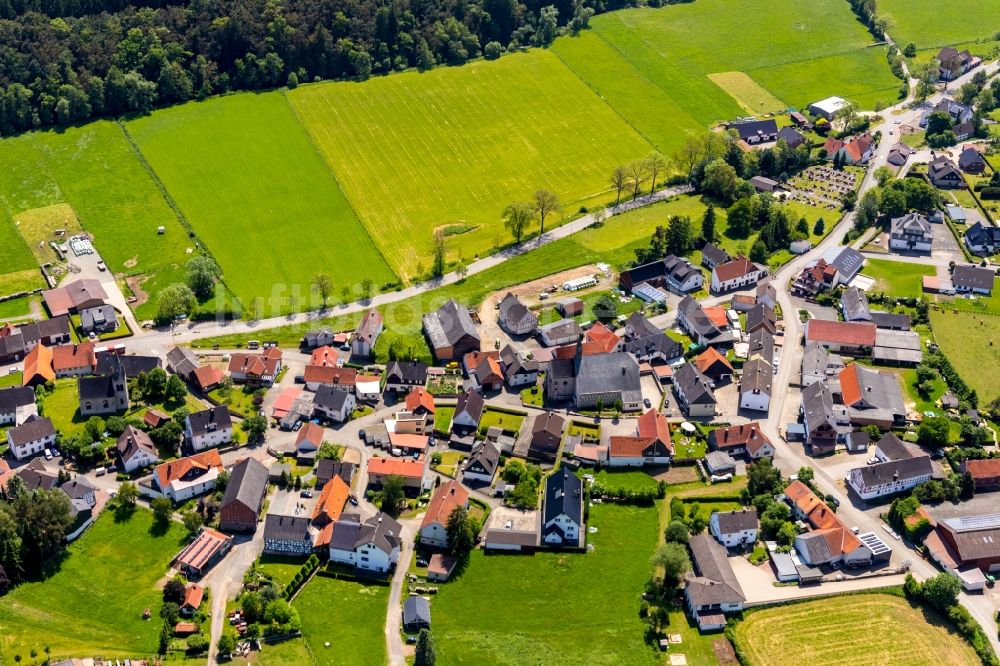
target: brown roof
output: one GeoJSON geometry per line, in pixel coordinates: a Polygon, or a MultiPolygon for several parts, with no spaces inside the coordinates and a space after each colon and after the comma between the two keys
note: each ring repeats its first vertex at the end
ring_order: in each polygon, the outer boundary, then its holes
{"type": "Polygon", "coordinates": [[[458,562],[457,558],[439,553],[433,554],[428,562],[428,573],[444,577],[448,577],[458,562]]]}
{"type": "Polygon", "coordinates": [[[351,387],[355,386],[358,372],[353,368],[316,365],[307,365],[304,371],[303,376],[305,382],[310,383],[316,382],[321,384],[349,386],[351,387]]]}
{"type": "Polygon", "coordinates": [[[806,323],[806,342],[810,341],[842,344],[852,346],[874,346],[877,327],[871,322],[846,322],[816,319],[809,319],[806,323]]]}
{"type": "Polygon", "coordinates": [[[185,593],[183,602],[181,605],[182,608],[187,608],[196,609],[201,605],[204,595],[204,589],[202,586],[195,584],[189,584],[185,589],[185,593]]]}
{"type": "Polygon", "coordinates": [[[210,366],[199,366],[194,371],[194,375],[198,386],[202,389],[207,389],[221,382],[223,378],[223,373],[217,368],[210,366]]]}
{"type": "Polygon", "coordinates": [[[974,479],[983,479],[996,478],[1000,477],[1000,458],[992,459],[970,459],[965,461],[965,470],[969,472],[974,479]]]}
{"type": "Polygon", "coordinates": [[[281,358],[280,354],[276,356],[269,354],[257,354],[235,353],[231,356],[228,368],[230,373],[239,372],[255,376],[276,375],[281,358]]]}
{"type": "Polygon", "coordinates": [[[739,278],[758,270],[757,266],[744,256],[739,256],[733,260],[717,266],[713,269],[716,277],[720,282],[724,282],[739,278]]]}
{"type": "Polygon", "coordinates": [[[439,487],[429,503],[422,523],[421,528],[434,524],[446,525],[450,516],[454,509],[467,503],[469,498],[469,491],[455,480],[450,480],[439,487]]]}
{"type": "Polygon", "coordinates": [[[59,371],[89,366],[93,368],[97,363],[94,344],[88,342],[79,344],[59,345],[52,348],[52,364],[54,371],[59,372],[59,371]]]}
{"type": "Polygon", "coordinates": [[[144,415],[143,418],[144,423],[152,427],[157,427],[162,423],[171,420],[171,417],[167,414],[157,409],[149,408],[144,415]]]}
{"type": "Polygon", "coordinates": [[[723,449],[743,446],[752,453],[756,451],[766,444],[771,444],[770,440],[762,431],[759,422],[736,425],[717,429],[711,432],[711,437],[717,448],[723,449]]]}
{"type": "Polygon", "coordinates": [[[321,445],[324,437],[324,429],[319,425],[312,422],[308,422],[300,429],[296,437],[296,445],[298,449],[304,442],[314,443],[317,448],[321,445]]]}
{"type": "Polygon", "coordinates": [[[207,470],[213,467],[222,470],[223,466],[219,452],[215,448],[191,456],[164,463],[155,468],[154,473],[161,489],[167,487],[171,481],[180,478],[193,469],[202,469],[207,470]]]}
{"type": "Polygon", "coordinates": [[[309,365],[326,366],[335,366],[339,363],[339,358],[336,350],[329,346],[323,346],[313,351],[311,357],[309,365]]]}

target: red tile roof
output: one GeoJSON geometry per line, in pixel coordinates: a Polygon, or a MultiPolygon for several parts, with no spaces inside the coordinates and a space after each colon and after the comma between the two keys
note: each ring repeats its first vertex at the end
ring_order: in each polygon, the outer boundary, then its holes
{"type": "Polygon", "coordinates": [[[1000,458],[992,459],[970,459],[965,462],[966,470],[971,474],[974,479],[983,479],[1000,478],[1000,458]]]}
{"type": "Polygon", "coordinates": [[[743,256],[740,256],[730,261],[715,267],[713,271],[717,279],[721,282],[725,282],[745,276],[759,269],[750,260],[743,256]]]}
{"type": "Polygon", "coordinates": [[[728,369],[730,373],[733,372],[733,367],[726,357],[719,352],[713,347],[709,347],[694,359],[695,366],[703,374],[716,363],[720,362],[728,369]]]}
{"type": "Polygon", "coordinates": [[[324,486],[313,512],[311,520],[315,522],[331,523],[339,520],[347,503],[350,492],[349,487],[340,476],[333,476],[324,486]]]}
{"type": "Polygon", "coordinates": [[[307,365],[304,371],[303,376],[305,383],[316,383],[334,385],[339,385],[352,387],[356,385],[357,370],[353,368],[313,365],[307,365]]]}
{"type": "Polygon", "coordinates": [[[712,323],[719,327],[724,328],[728,327],[729,323],[726,308],[719,306],[711,306],[707,307],[702,307],[703,311],[712,323]]]}
{"type": "Polygon", "coordinates": [[[809,319],[806,324],[806,342],[810,341],[840,344],[850,346],[873,346],[875,342],[876,328],[875,324],[868,322],[846,322],[816,319],[809,319]]]}
{"type": "Polygon", "coordinates": [[[638,431],[640,436],[658,439],[671,449],[671,438],[669,424],[665,416],[655,409],[650,409],[643,414],[638,420],[638,431]]]}
{"type": "Polygon", "coordinates": [[[89,342],[76,345],[71,344],[65,345],[59,345],[52,348],[52,364],[53,368],[56,372],[88,366],[92,368],[96,365],[96,357],[94,344],[89,342]]]}
{"type": "Polygon", "coordinates": [[[851,364],[841,371],[839,376],[843,403],[848,406],[852,406],[861,401],[863,394],[857,364],[851,364]]]}
{"type": "Polygon", "coordinates": [[[744,447],[753,454],[766,444],[771,444],[770,440],[762,431],[759,423],[755,422],[715,429],[712,433],[716,446],[722,449],[744,447]]]}
{"type": "Polygon", "coordinates": [[[195,584],[189,584],[185,589],[185,593],[183,602],[181,605],[182,608],[187,608],[196,609],[201,605],[204,594],[204,589],[202,586],[195,584]]]}
{"type": "Polygon", "coordinates": [[[324,436],[324,429],[316,423],[309,422],[300,428],[296,438],[296,446],[299,447],[306,442],[314,444],[318,448],[322,443],[324,436]]]}
{"type": "Polygon", "coordinates": [[[22,385],[27,386],[34,380],[39,377],[44,381],[55,381],[55,374],[52,367],[53,355],[51,349],[40,343],[39,343],[25,356],[23,367],[22,385]]]}
{"type": "Polygon", "coordinates": [[[433,395],[428,392],[424,387],[414,387],[407,395],[405,399],[406,410],[413,413],[417,408],[422,406],[431,413],[435,413],[435,403],[433,395]]]}
{"type": "Polygon", "coordinates": [[[217,368],[210,366],[200,366],[194,370],[195,380],[199,387],[204,390],[218,384],[223,380],[223,372],[217,368]]]}
{"type": "Polygon", "coordinates": [[[376,475],[396,475],[405,478],[415,479],[416,478],[422,478],[424,474],[424,461],[420,460],[416,461],[407,459],[403,459],[376,457],[371,457],[368,462],[368,468],[369,474],[376,475]]]}
{"type": "Polygon", "coordinates": [[[193,469],[198,468],[207,470],[214,467],[222,472],[223,466],[219,452],[215,448],[191,456],[164,463],[155,468],[154,473],[158,480],[160,489],[166,488],[171,481],[181,477],[193,469]]]}
{"type": "Polygon", "coordinates": [[[451,480],[441,485],[434,494],[427,508],[421,527],[426,527],[435,523],[446,525],[449,517],[454,509],[467,503],[469,498],[469,491],[455,480],[451,480]]]}
{"type": "Polygon", "coordinates": [[[324,346],[318,348],[312,352],[311,356],[310,365],[323,366],[336,366],[339,360],[336,350],[329,346],[324,346]]]}
{"type": "Polygon", "coordinates": [[[592,342],[592,347],[601,350],[590,353],[608,353],[614,350],[621,342],[621,338],[613,331],[602,322],[596,322],[585,334],[585,345],[592,342]]]}

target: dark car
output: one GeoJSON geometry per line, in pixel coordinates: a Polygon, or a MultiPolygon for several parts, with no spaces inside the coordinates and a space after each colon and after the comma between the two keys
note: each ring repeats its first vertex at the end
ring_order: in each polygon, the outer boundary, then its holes
{"type": "Polygon", "coordinates": [[[304,375],[300,374],[299,374],[294,377],[294,383],[299,384],[305,384],[305,382],[304,375]]]}

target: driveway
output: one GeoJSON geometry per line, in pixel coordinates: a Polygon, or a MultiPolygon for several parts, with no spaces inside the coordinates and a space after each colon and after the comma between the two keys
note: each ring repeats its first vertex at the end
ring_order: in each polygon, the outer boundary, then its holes
{"type": "Polygon", "coordinates": [[[95,245],[95,253],[77,257],[69,252],[69,265],[70,269],[63,281],[64,283],[86,278],[97,280],[108,295],[108,302],[116,308],[124,317],[133,333],[138,334],[141,330],[118,284],[114,274],[109,270],[100,271],[97,264],[102,261],[98,248],[95,245]]]}
{"type": "Polygon", "coordinates": [[[405,666],[406,662],[405,649],[401,632],[402,596],[413,552],[415,536],[419,530],[424,514],[420,514],[413,518],[400,521],[402,528],[402,546],[391,584],[389,599],[386,612],[385,635],[388,659],[390,666],[405,666]]]}

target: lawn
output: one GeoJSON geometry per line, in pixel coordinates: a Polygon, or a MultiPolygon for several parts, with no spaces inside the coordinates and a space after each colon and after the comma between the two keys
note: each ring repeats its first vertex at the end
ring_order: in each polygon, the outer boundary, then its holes
{"type": "Polygon", "coordinates": [[[995,315],[956,311],[949,308],[943,311],[932,309],[929,314],[934,338],[960,375],[970,387],[976,391],[981,404],[987,403],[1000,395],[1000,387],[994,379],[1000,372],[1000,346],[994,342],[1000,340],[1000,318],[995,315]]]}
{"type": "Polygon", "coordinates": [[[389,592],[388,586],[347,581],[316,575],[296,597],[293,605],[300,615],[303,634],[317,666],[340,664],[381,665],[386,663],[384,628],[389,592]]]}
{"type": "Polygon", "coordinates": [[[0,321],[7,319],[14,319],[26,316],[30,313],[31,301],[30,297],[23,297],[0,302],[0,321]]]}
{"type": "Polygon", "coordinates": [[[517,433],[522,427],[526,417],[526,413],[503,410],[495,408],[486,407],[483,412],[479,424],[479,432],[484,433],[491,427],[498,426],[505,431],[517,433]]]}
{"type": "Polygon", "coordinates": [[[259,568],[273,580],[283,587],[289,584],[294,577],[301,569],[305,562],[305,558],[287,557],[265,554],[261,554],[259,562],[259,568]]]}
{"type": "Polygon", "coordinates": [[[10,372],[0,375],[0,388],[15,387],[19,387],[22,385],[23,375],[20,371],[16,372],[10,372]]]}
{"type": "Polygon", "coordinates": [[[207,397],[211,399],[214,403],[227,406],[233,414],[242,417],[249,416],[259,411],[258,407],[254,405],[254,394],[256,390],[246,386],[236,385],[227,390],[221,387],[214,389],[209,392],[207,397]]]}
{"type": "Polygon", "coordinates": [[[587,536],[595,551],[586,555],[540,552],[532,556],[508,555],[485,556],[481,550],[474,551],[467,569],[457,579],[442,586],[431,604],[439,665],[450,664],[659,664],[659,658],[643,641],[644,626],[638,615],[639,597],[650,574],[649,558],[657,542],[657,513],[652,509],[597,504],[590,509],[590,523],[600,530],[587,536]],[[483,612],[484,593],[488,591],[490,612],[483,612]]]}
{"type": "Polygon", "coordinates": [[[747,657],[749,666],[800,666],[866,663],[890,666],[972,665],[981,663],[971,646],[948,628],[937,614],[912,607],[906,599],[888,594],[868,594],[834,597],[752,612],[735,626],[736,643],[747,657]]]}
{"type": "Polygon", "coordinates": [[[936,271],[934,266],[922,264],[912,264],[899,261],[874,259],[869,258],[861,272],[875,279],[875,283],[870,290],[873,293],[883,293],[888,296],[900,298],[904,297],[919,298],[922,294],[922,277],[926,275],[934,275],[936,271]]]}
{"type": "Polygon", "coordinates": [[[922,413],[926,411],[941,411],[936,402],[947,390],[947,385],[938,373],[932,383],[933,389],[925,399],[917,390],[917,381],[916,370],[911,368],[903,370],[883,368],[882,371],[898,372],[901,385],[906,393],[907,403],[913,402],[915,411],[922,413]]]}
{"type": "MultiPolygon", "coordinates": [[[[409,279],[430,267],[434,229],[458,225],[474,229],[447,238],[448,258],[467,258],[491,252],[499,235],[503,243],[510,239],[501,222],[501,212],[511,201],[529,198],[537,188],[548,188],[558,195],[566,214],[577,210],[581,205],[607,202],[608,175],[615,166],[646,155],[653,148],[549,51],[534,50],[493,61],[477,61],[458,68],[440,68],[424,73],[411,72],[375,78],[363,83],[336,83],[302,86],[287,95],[380,249],[400,274],[409,279]]],[[[549,228],[559,222],[558,214],[546,221],[549,228]]]]}
{"type": "Polygon", "coordinates": [[[39,264],[58,261],[59,257],[49,244],[52,241],[63,243],[71,236],[82,234],[83,230],[72,207],[64,203],[61,203],[25,211],[14,215],[14,223],[19,233],[35,257],[39,264]],[[62,232],[60,236],[56,236],[56,231],[62,232]]]}
{"type": "Polygon", "coordinates": [[[610,470],[605,468],[594,473],[595,481],[609,488],[616,489],[621,488],[629,490],[643,490],[654,489],[658,486],[658,482],[653,478],[644,472],[631,470],[610,470]]]}
{"type": "Polygon", "coordinates": [[[599,424],[588,422],[574,420],[569,422],[566,431],[566,436],[580,436],[584,441],[591,442],[599,442],[601,434],[601,429],[599,424]]]}
{"type": "Polygon", "coordinates": [[[79,396],[76,378],[65,378],[56,380],[54,390],[42,399],[41,404],[45,416],[49,418],[57,432],[63,437],[74,436],[82,432],[86,419],[79,414],[79,396]]]}
{"type": "Polygon", "coordinates": [[[441,456],[441,463],[437,465],[433,465],[434,470],[452,478],[457,476],[458,467],[462,460],[466,457],[462,452],[447,450],[434,454],[441,456]]]}
{"type": "Polygon", "coordinates": [[[450,432],[451,423],[455,410],[455,406],[436,406],[434,417],[434,431],[445,434],[450,432]]]}
{"type": "Polygon", "coordinates": [[[395,278],[358,219],[282,93],[233,95],[174,107],[129,122],[127,126],[142,152],[221,267],[227,285],[248,309],[256,298],[262,299],[262,315],[273,315],[322,303],[311,291],[311,278],[317,272],[328,272],[338,292],[341,286],[357,287],[362,277],[370,278],[377,287],[395,278]]]}
{"type": "MultiPolygon", "coordinates": [[[[945,5],[939,5],[930,0],[879,0],[879,13],[890,19],[890,31],[895,41],[902,46],[912,41],[921,49],[934,49],[934,56],[942,45],[961,45],[966,42],[992,37],[1000,23],[1000,4],[982,2],[978,0],[956,0],[945,5]]],[[[963,46],[979,54],[980,50],[970,43],[963,46]]],[[[989,54],[988,47],[982,54],[989,54]]]]}
{"type": "MultiPolygon", "coordinates": [[[[194,244],[116,122],[98,121],[84,126],[55,131],[30,133],[0,141],[0,163],[10,166],[0,172],[0,198],[9,216],[59,203],[71,205],[84,229],[94,235],[96,247],[111,270],[117,273],[152,276],[146,290],[152,291],[173,281],[183,281],[183,265],[187,260],[186,249],[194,244]],[[156,233],[159,226],[166,228],[163,235],[156,233]]],[[[155,301],[140,309],[140,317],[154,313],[155,301]]]]}
{"type": "Polygon", "coordinates": [[[736,100],[745,111],[751,114],[774,113],[779,113],[787,109],[788,105],[775,97],[768,91],[743,72],[735,71],[709,74],[709,78],[736,100]]]}
{"type": "Polygon", "coordinates": [[[257,666],[301,666],[315,663],[304,638],[296,638],[274,644],[264,644],[261,651],[252,653],[250,659],[236,658],[231,663],[238,666],[250,665],[257,666]]]}
{"type": "Polygon", "coordinates": [[[81,539],[69,546],[68,553],[54,574],[43,582],[25,583],[0,599],[0,648],[4,663],[14,663],[19,653],[27,663],[29,651],[34,648],[41,655],[45,646],[50,646],[52,659],[94,655],[126,657],[148,656],[156,653],[161,622],[157,619],[146,621],[142,619],[143,608],[151,608],[155,614],[162,601],[158,583],[166,572],[170,560],[183,545],[185,530],[175,522],[164,536],[152,536],[151,531],[153,521],[151,512],[139,509],[128,522],[116,523],[109,512],[98,520],[81,539]],[[123,556],[128,553],[128,574],[122,572],[123,556]]]}

